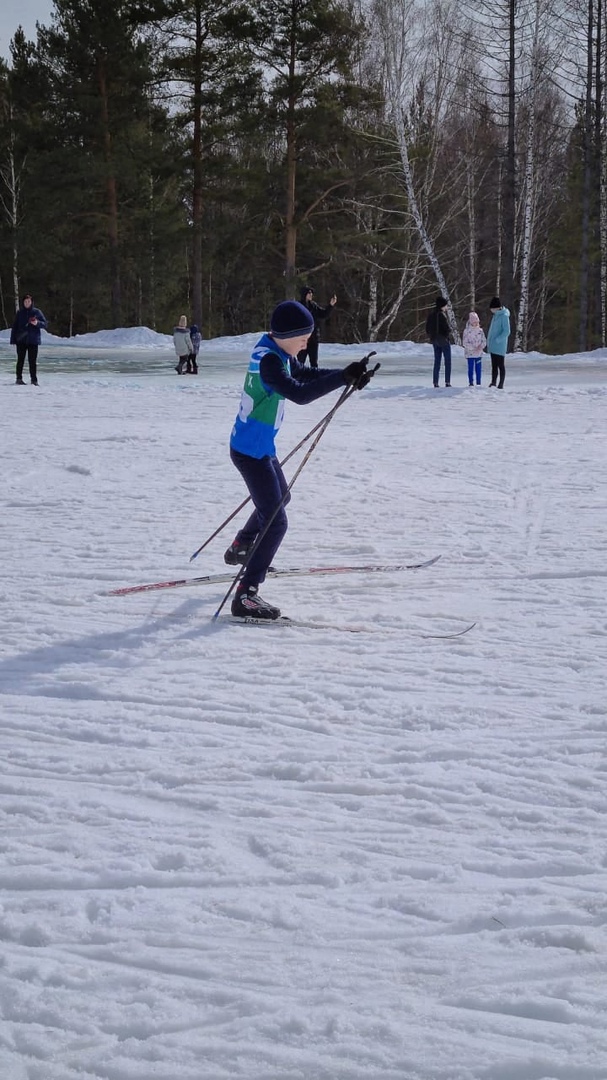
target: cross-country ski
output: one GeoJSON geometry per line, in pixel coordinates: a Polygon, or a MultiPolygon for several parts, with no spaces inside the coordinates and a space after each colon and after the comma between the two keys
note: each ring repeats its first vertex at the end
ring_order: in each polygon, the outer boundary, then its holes
{"type": "MultiPolygon", "coordinates": [[[[395,573],[424,569],[437,563],[442,556],[438,555],[423,561],[406,564],[379,564],[307,567],[299,567],[271,570],[266,573],[266,578],[279,578],[349,574],[360,573],[364,574],[395,573]]],[[[113,595],[117,596],[150,591],[194,586],[223,584],[231,582],[235,576],[235,571],[172,580],[122,587],[107,591],[105,595],[113,595]]]]}
{"type": "Polygon", "coordinates": [[[450,632],[428,632],[422,629],[410,627],[396,626],[342,624],[296,618],[282,615],[275,619],[269,619],[250,617],[237,617],[230,614],[221,614],[213,621],[214,625],[254,626],[270,629],[305,629],[321,631],[332,631],[353,634],[390,634],[394,633],[411,635],[424,639],[448,640],[463,637],[477,625],[474,621],[461,629],[450,632]]]}

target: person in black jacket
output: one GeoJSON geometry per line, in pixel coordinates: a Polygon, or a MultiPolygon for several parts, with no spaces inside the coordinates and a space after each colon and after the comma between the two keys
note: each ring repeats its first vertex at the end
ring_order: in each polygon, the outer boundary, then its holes
{"type": "Polygon", "coordinates": [[[24,385],[23,372],[26,354],[28,359],[30,379],[32,385],[38,386],[37,373],[37,362],[38,350],[41,340],[41,329],[46,328],[47,321],[41,310],[34,306],[31,294],[25,294],[15,317],[11,331],[10,344],[14,344],[17,350],[16,385],[24,385]]]}
{"type": "Polygon", "coordinates": [[[301,350],[297,358],[301,363],[305,363],[307,357],[309,359],[311,368],[318,369],[318,355],[320,336],[320,322],[328,318],[337,302],[337,296],[333,294],[327,306],[323,307],[316,303],[313,298],[314,294],[310,287],[303,287],[301,291],[301,302],[311,314],[314,322],[314,327],[305,349],[301,350]]]}
{"type": "Polygon", "coordinates": [[[434,349],[433,386],[438,389],[441,364],[441,360],[444,356],[445,378],[445,386],[450,388],[451,370],[451,354],[450,327],[445,313],[448,307],[448,302],[444,297],[440,296],[436,299],[434,308],[429,312],[426,322],[426,331],[434,349]]]}

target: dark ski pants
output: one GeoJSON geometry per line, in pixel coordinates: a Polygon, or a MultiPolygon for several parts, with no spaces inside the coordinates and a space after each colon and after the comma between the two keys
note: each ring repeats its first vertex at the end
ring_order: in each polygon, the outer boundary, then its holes
{"type": "Polygon", "coordinates": [[[33,384],[37,381],[37,368],[38,344],[27,344],[25,343],[16,345],[17,352],[16,375],[17,380],[22,379],[26,355],[28,360],[30,378],[33,384]]]}
{"type": "Polygon", "coordinates": [[[445,385],[450,384],[451,380],[451,345],[448,343],[443,345],[433,344],[434,354],[433,381],[434,387],[438,386],[442,358],[444,355],[445,381],[445,385]]]}
{"type": "Polygon", "coordinates": [[[238,533],[236,539],[244,545],[251,545],[267,527],[267,531],[244,571],[241,582],[244,587],[256,586],[262,583],[288,528],[288,522],[284,507],[290,500],[287,482],[277,458],[268,456],[258,459],[230,449],[231,459],[243,478],[255,508],[245,525],[238,533]],[[284,503],[271,519],[284,497],[284,503]]]}
{"type": "Polygon", "coordinates": [[[473,385],[475,374],[476,376],[476,384],[481,386],[482,364],[482,358],[469,358],[467,360],[469,385],[473,385]]]}
{"type": "Polygon", "coordinates": [[[491,353],[491,362],[492,368],[491,381],[491,385],[499,388],[503,388],[505,377],[505,356],[491,353]]]}
{"type": "Polygon", "coordinates": [[[299,353],[297,358],[301,363],[305,364],[307,358],[309,358],[311,368],[317,369],[318,367],[319,340],[312,337],[308,340],[306,348],[299,353]]]}

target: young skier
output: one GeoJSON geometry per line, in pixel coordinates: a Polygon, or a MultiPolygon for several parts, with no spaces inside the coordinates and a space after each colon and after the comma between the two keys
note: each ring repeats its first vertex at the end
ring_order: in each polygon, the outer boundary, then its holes
{"type": "Polygon", "coordinates": [[[296,300],[279,303],[271,316],[269,333],[264,334],[253,350],[246,377],[239,410],[230,438],[230,456],[248,488],[255,509],[223,557],[228,565],[246,565],[230,607],[233,616],[278,619],[280,610],[261,599],[258,590],[286,533],[288,522],[284,507],[289,500],[288,485],[276,456],[274,440],[283,420],[284,398],[298,404],[307,404],[347,384],[360,390],[368,384],[372,373],[366,371],[367,359],[351,363],[343,369],[309,369],[297,360],[297,354],[305,347],[314,327],[314,319],[309,310],[296,300]],[[249,560],[249,551],[266,528],[265,534],[249,560]]]}
{"type": "Polygon", "coordinates": [[[472,310],[469,315],[467,324],[463,332],[462,342],[467,360],[469,386],[474,386],[474,378],[476,375],[476,384],[481,386],[482,364],[482,354],[486,346],[486,338],[477,313],[472,310]]]}

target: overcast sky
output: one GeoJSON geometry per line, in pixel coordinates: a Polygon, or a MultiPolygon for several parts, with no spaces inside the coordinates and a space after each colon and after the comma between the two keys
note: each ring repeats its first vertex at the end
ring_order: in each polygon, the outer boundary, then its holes
{"type": "Polygon", "coordinates": [[[5,59],[9,58],[9,44],[18,26],[22,26],[28,38],[35,39],[36,29],[36,21],[46,24],[50,23],[53,0],[0,0],[0,55],[5,59]]]}

